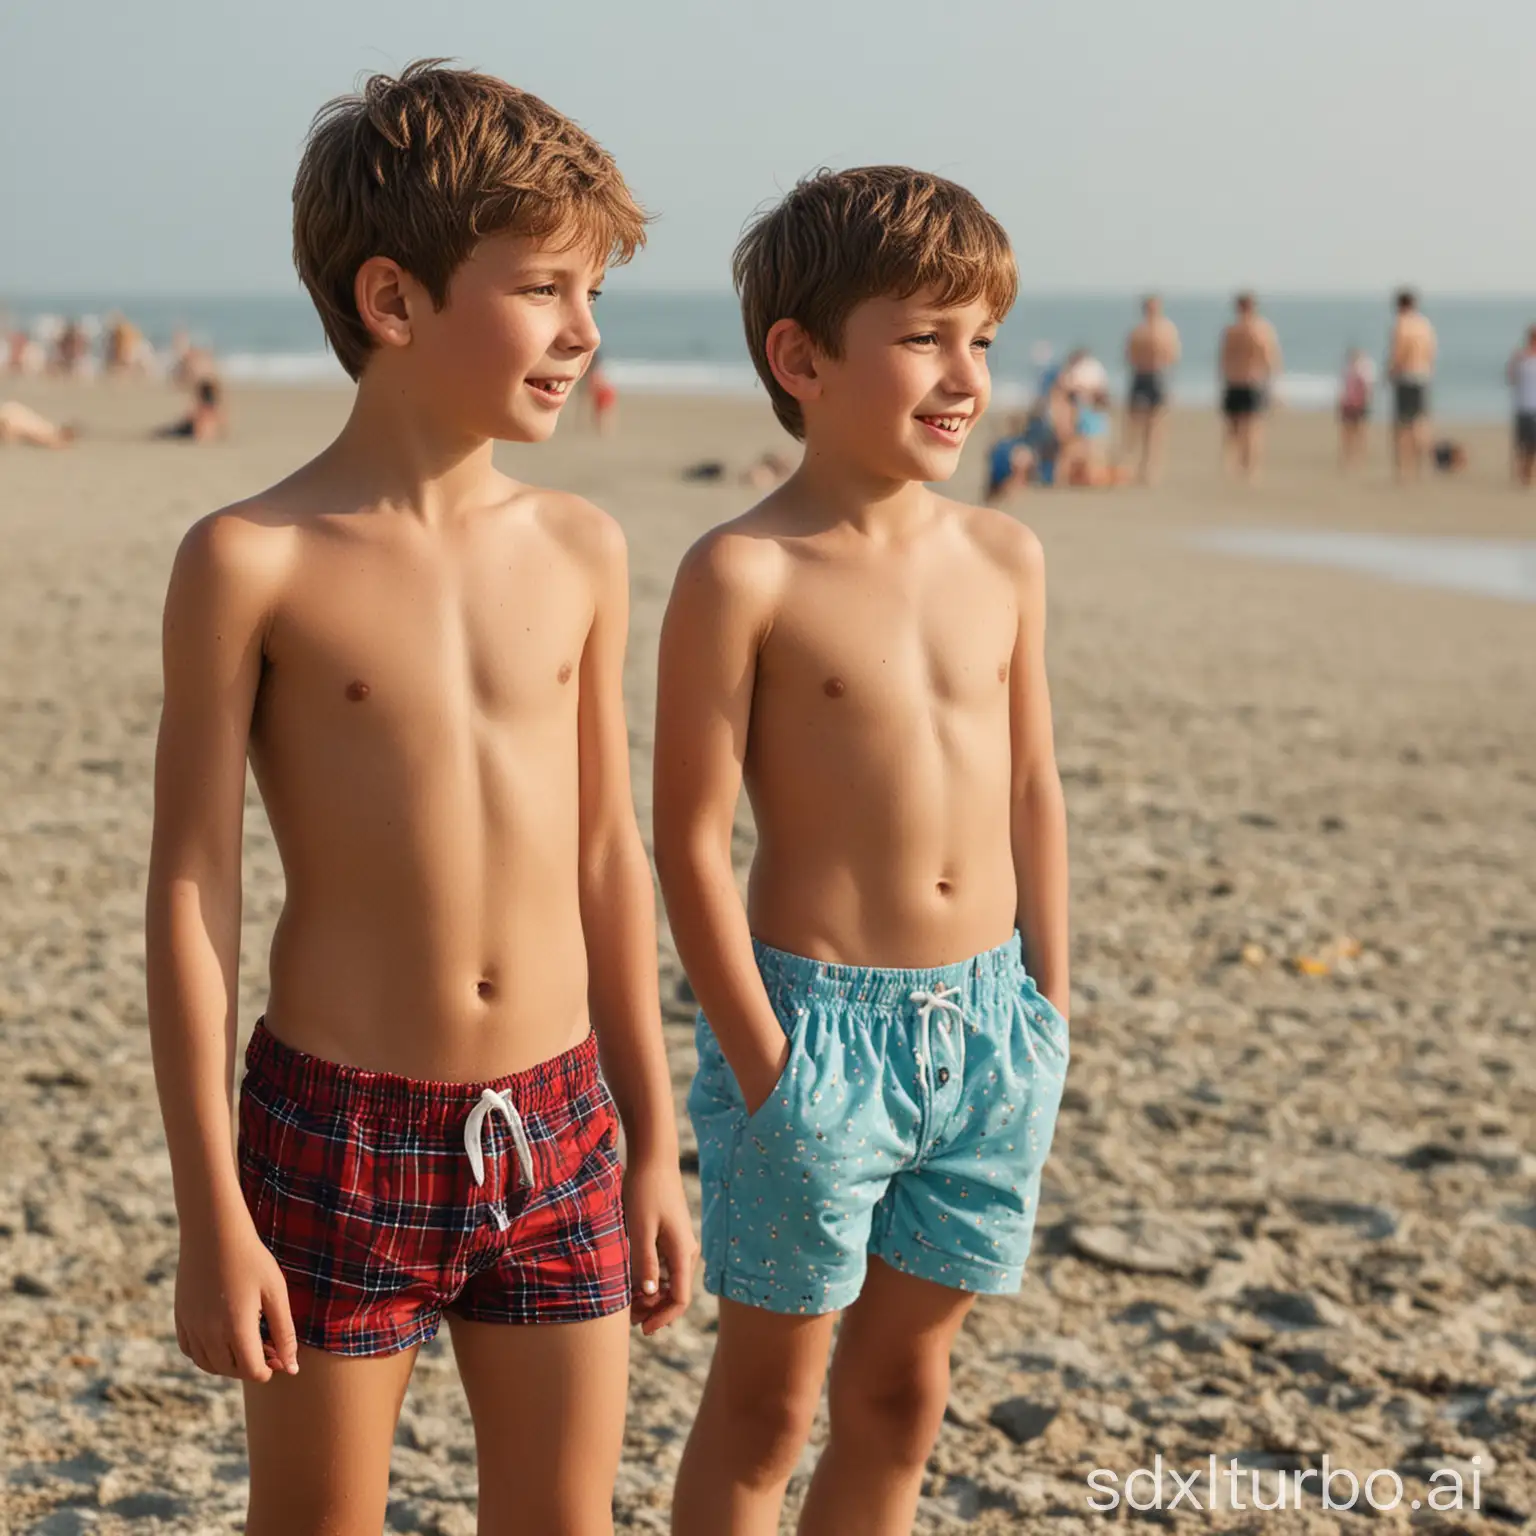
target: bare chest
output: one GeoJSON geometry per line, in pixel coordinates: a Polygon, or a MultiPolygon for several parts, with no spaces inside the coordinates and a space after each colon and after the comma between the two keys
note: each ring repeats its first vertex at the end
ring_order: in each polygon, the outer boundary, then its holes
{"type": "Polygon", "coordinates": [[[268,628],[262,705],[301,711],[317,726],[331,721],[343,729],[367,723],[395,731],[427,731],[472,717],[496,723],[530,719],[575,701],[577,671],[591,618],[591,593],[581,572],[558,548],[534,542],[469,552],[456,558],[423,558],[395,548],[370,546],[323,550],[307,561],[268,628]]]}
{"type": "Polygon", "coordinates": [[[866,725],[876,720],[897,721],[944,710],[961,711],[1006,708],[1008,681],[1019,620],[1011,591],[1002,580],[926,585],[922,591],[903,593],[875,583],[819,581],[813,576],[799,583],[781,610],[759,657],[757,703],[760,710],[774,708],[866,725]]]}

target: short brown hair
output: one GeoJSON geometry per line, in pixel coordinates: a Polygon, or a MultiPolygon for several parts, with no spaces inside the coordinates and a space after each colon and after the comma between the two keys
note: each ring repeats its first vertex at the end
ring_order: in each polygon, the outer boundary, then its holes
{"type": "Polygon", "coordinates": [[[984,297],[1000,321],[1017,298],[1018,272],[1007,234],[973,194],[949,180],[901,166],[874,166],[840,171],[821,170],[802,180],[789,194],[750,224],[733,253],[733,276],[740,297],[748,349],[780,423],[797,439],[805,435],[802,408],[775,380],[765,355],[767,333],[778,320],[793,319],[828,355],[840,356],[844,322],[857,305],[876,296],[904,298],[931,287],[942,305],[963,305],[984,297]]]}
{"type": "Polygon", "coordinates": [[[437,308],[444,306],[452,276],[482,238],[503,232],[568,240],[569,247],[588,246],[608,262],[626,262],[644,241],[645,218],[610,155],[577,125],[539,99],[494,77],[423,59],[408,66],[398,78],[374,74],[357,94],[334,98],[314,118],[294,185],[294,260],[338,360],[355,380],[374,344],[356,309],[354,286],[359,267],[374,255],[391,257],[425,286],[437,308]]]}

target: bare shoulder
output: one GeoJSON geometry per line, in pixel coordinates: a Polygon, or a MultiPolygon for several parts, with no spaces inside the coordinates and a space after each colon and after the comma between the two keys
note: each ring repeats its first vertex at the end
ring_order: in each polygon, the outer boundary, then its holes
{"type": "Polygon", "coordinates": [[[585,498],[569,492],[545,489],[529,489],[525,493],[537,524],[575,560],[597,576],[623,569],[627,561],[627,542],[622,528],[616,518],[585,498]]]}
{"type": "Polygon", "coordinates": [[[256,599],[273,597],[280,588],[300,546],[305,518],[280,487],[206,515],[188,529],[180,542],[171,584],[190,583],[219,593],[224,598],[243,595],[256,599]]]}
{"type": "Polygon", "coordinates": [[[766,501],[735,518],[708,531],[687,551],[679,567],[675,589],[689,587],[704,595],[757,607],[771,607],[781,589],[790,560],[776,531],[774,515],[766,501]]]}
{"type": "Polygon", "coordinates": [[[1043,546],[1033,530],[1000,509],[949,503],[953,511],[959,515],[964,533],[988,559],[1018,583],[1031,584],[1043,579],[1045,560],[1043,546]]]}

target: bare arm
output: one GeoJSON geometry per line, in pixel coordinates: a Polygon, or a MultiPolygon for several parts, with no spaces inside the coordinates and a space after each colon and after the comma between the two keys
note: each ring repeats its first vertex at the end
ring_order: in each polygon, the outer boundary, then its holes
{"type": "Polygon", "coordinates": [[[282,1334],[270,1285],[282,1279],[257,1238],[242,1197],[232,1150],[231,1095],[233,1090],[241,910],[241,845],[248,734],[262,666],[263,637],[275,588],[272,534],[233,513],[198,523],[184,539],[172,572],[164,613],[164,700],[155,764],[155,804],[146,909],[147,990],[151,1045],[183,1240],[177,1292],[177,1323],[184,1350],[204,1369],[264,1379],[257,1319],[264,1299],[275,1340],[282,1334]]]}
{"type": "Polygon", "coordinates": [[[632,803],[627,729],[622,688],[628,624],[627,552],[618,526],[605,516],[595,539],[595,611],[581,662],[579,704],[580,854],[579,884],[582,922],[589,958],[589,1002],[605,1067],[624,1124],[631,1157],[676,1159],[677,1142],[670,1081],[663,1043],[656,968],[655,893],[632,803]]]}
{"type": "Polygon", "coordinates": [[[654,795],[655,849],[658,871],[679,956],[751,1111],[773,1091],[787,1053],[787,1040],[770,1004],[755,961],[748,920],[737,889],[731,858],[732,826],[741,786],[759,648],[771,618],[771,578],[764,568],[772,552],[747,540],[712,535],[688,553],[678,574],[663,625],[660,646],[654,795]]]}
{"type": "Polygon", "coordinates": [[[675,1112],[659,1007],[656,956],[655,892],[632,801],[623,677],[629,613],[627,555],[621,530],[609,517],[588,510],[584,518],[594,579],[594,616],[582,657],[578,708],[580,837],[579,893],[589,972],[589,1003],[604,1065],[626,1133],[625,1205],[637,1288],[635,1316],[648,1334],[674,1320],[689,1304],[695,1243],[679,1167],[675,1112]]]}
{"type": "Polygon", "coordinates": [[[1268,372],[1267,377],[1271,383],[1283,374],[1283,358],[1277,332],[1271,324],[1266,323],[1264,334],[1265,355],[1268,372]]]}
{"type": "Polygon", "coordinates": [[[1012,782],[1012,842],[1018,892],[1018,920],[1028,968],[1039,987],[1065,1017],[1070,1006],[1067,830],[1064,797],[1055,758],[1051,709],[1045,662],[1045,558],[1037,536],[1022,528],[1016,541],[1015,569],[1019,606],[1019,625],[1011,672],[1012,782]]]}

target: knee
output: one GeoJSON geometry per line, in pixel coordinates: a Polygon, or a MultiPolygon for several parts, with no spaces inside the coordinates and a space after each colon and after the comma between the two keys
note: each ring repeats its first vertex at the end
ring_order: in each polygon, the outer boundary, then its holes
{"type": "Polygon", "coordinates": [[[771,1486],[784,1482],[794,1471],[811,1431],[820,1397],[819,1381],[814,1391],[788,1383],[742,1383],[721,1394],[720,1403],[722,1437],[739,1478],[752,1485],[771,1486]]]}
{"type": "Polygon", "coordinates": [[[834,1380],[831,1395],[832,1437],[856,1442],[881,1459],[911,1468],[924,1465],[937,1438],[948,1400],[950,1376],[948,1354],[897,1359],[879,1368],[851,1371],[834,1380]]]}

